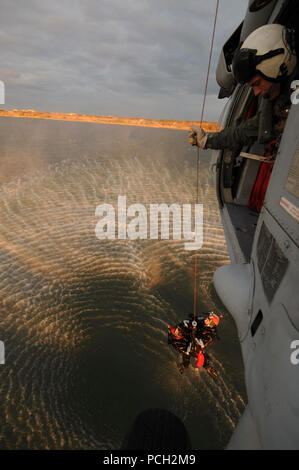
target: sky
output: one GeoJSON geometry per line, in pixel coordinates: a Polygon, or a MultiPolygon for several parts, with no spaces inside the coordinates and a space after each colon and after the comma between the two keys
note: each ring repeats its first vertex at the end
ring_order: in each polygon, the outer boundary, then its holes
{"type": "MultiPolygon", "coordinates": [[[[0,67],[0,79],[5,83],[5,104],[0,105],[3,109],[33,109],[43,111],[151,118],[158,119],[200,120],[201,111],[216,4],[216,0],[28,0],[1,0],[0,11],[0,39],[2,46],[2,57],[0,67]]],[[[215,39],[204,120],[217,120],[225,102],[217,99],[219,88],[215,79],[215,71],[222,46],[243,19],[249,0],[220,0],[215,39]]]]}

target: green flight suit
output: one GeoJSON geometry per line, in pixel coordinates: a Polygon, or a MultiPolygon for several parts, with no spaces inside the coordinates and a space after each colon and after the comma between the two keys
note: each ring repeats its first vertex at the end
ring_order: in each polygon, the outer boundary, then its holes
{"type": "Polygon", "coordinates": [[[291,81],[290,77],[282,87],[280,95],[273,101],[266,100],[262,98],[263,102],[260,111],[254,116],[243,122],[239,125],[234,125],[219,132],[209,133],[205,148],[214,149],[222,149],[237,150],[246,145],[250,146],[255,142],[265,144],[275,139],[279,142],[291,106],[290,95],[290,85],[291,81]],[[265,136],[265,131],[261,125],[261,119],[263,123],[267,120],[267,116],[263,116],[263,114],[269,116],[270,127],[267,131],[267,135],[265,136]]]}

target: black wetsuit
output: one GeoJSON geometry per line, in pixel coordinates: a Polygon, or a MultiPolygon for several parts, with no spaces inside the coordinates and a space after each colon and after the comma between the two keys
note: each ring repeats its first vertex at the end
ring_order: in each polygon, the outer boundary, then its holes
{"type": "MultiPolygon", "coordinates": [[[[204,322],[205,317],[197,317],[196,319],[197,325],[194,331],[192,325],[192,320],[184,320],[177,325],[181,331],[181,335],[176,338],[169,329],[168,336],[168,343],[172,345],[178,352],[182,354],[182,367],[187,368],[190,363],[191,357],[198,358],[198,354],[208,346],[212,344],[217,336],[216,328],[207,327],[204,322]]],[[[207,367],[209,363],[209,359],[207,354],[203,351],[204,357],[204,362],[203,367],[207,367]]]]}

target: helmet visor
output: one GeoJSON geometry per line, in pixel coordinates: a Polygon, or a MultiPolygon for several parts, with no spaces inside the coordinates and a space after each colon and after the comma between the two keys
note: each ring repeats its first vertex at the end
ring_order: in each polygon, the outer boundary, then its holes
{"type": "Polygon", "coordinates": [[[261,70],[257,70],[257,66],[264,61],[276,56],[284,53],[284,49],[282,48],[271,50],[266,53],[261,55],[257,55],[257,49],[242,48],[235,52],[232,64],[233,72],[235,79],[241,84],[245,84],[249,82],[254,76],[257,73],[269,81],[277,81],[280,79],[274,79],[263,74],[261,70]]]}
{"type": "Polygon", "coordinates": [[[232,64],[233,72],[235,78],[238,83],[243,84],[247,83],[252,79],[256,72],[256,55],[257,49],[250,49],[244,48],[237,50],[233,58],[232,64]]]}

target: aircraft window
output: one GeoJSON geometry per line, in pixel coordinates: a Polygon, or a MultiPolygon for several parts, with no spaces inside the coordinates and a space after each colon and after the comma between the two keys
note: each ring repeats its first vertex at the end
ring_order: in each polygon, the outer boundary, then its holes
{"type": "Polygon", "coordinates": [[[225,44],[223,47],[223,51],[225,58],[226,63],[227,71],[231,72],[231,67],[233,56],[235,51],[239,45],[240,41],[240,37],[243,25],[243,22],[242,22],[225,44]]]}
{"type": "Polygon", "coordinates": [[[251,12],[255,12],[263,8],[267,5],[272,1],[274,0],[254,0],[252,4],[250,6],[249,11],[251,12]]]}
{"type": "Polygon", "coordinates": [[[254,320],[251,327],[251,334],[253,338],[260,325],[263,319],[263,315],[261,310],[260,309],[254,320]]]}

